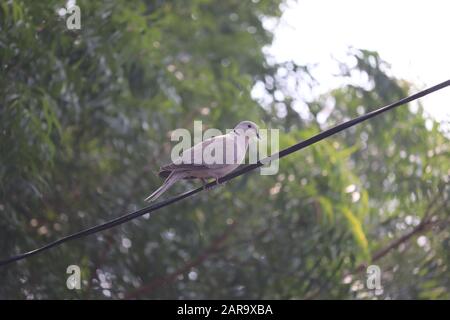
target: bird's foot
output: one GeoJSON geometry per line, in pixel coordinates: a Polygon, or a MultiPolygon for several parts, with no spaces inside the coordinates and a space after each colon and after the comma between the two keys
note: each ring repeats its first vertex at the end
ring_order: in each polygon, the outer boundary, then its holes
{"type": "Polygon", "coordinates": [[[216,178],[215,181],[216,182],[212,185],[208,186],[208,182],[204,179],[202,179],[203,183],[204,183],[203,188],[206,190],[210,190],[222,185],[223,185],[227,182],[223,182],[221,183],[219,182],[219,178],[216,178]]]}

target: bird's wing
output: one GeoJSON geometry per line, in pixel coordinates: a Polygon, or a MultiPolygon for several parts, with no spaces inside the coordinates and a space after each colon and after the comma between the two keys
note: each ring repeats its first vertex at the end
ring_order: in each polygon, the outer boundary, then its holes
{"type": "Polygon", "coordinates": [[[233,147],[234,142],[229,134],[225,134],[207,139],[184,151],[181,156],[182,163],[173,163],[173,162],[161,167],[159,175],[166,178],[170,172],[174,170],[201,170],[218,169],[226,167],[228,165],[224,160],[220,163],[209,163],[204,161],[203,157],[206,147],[210,150],[215,150],[223,149],[223,156],[225,157],[227,153],[231,151],[229,146],[233,147]]]}

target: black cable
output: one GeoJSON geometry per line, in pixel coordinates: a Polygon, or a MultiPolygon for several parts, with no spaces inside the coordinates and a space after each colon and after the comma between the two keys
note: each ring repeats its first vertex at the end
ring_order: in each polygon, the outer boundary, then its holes
{"type": "MultiPolygon", "coordinates": [[[[441,83],[393,103],[356,118],[348,121],[326,130],[306,140],[300,142],[254,164],[248,165],[229,174],[219,179],[219,183],[225,182],[249,172],[267,163],[271,160],[284,157],[309,146],[339,132],[399,106],[411,102],[424,96],[444,88],[450,85],[450,79],[441,83]]],[[[152,205],[101,224],[81,231],[62,238],[34,250],[0,261],[0,266],[6,265],[16,261],[21,260],[59,245],[65,242],[79,238],[105,230],[124,223],[143,215],[167,206],[205,190],[203,186],[163,201],[159,202],[152,205]]],[[[207,184],[207,188],[216,185],[215,181],[207,184]]]]}

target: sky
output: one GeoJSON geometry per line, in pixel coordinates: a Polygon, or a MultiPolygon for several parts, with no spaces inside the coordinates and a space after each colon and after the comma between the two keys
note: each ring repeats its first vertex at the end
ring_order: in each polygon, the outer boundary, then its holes
{"type": "MultiPolygon", "coordinates": [[[[377,51],[383,59],[389,63],[394,76],[408,80],[421,89],[438,83],[450,79],[450,1],[442,0],[380,0],[376,1],[346,0],[335,1],[331,0],[290,0],[283,7],[283,14],[277,25],[267,20],[266,27],[274,31],[275,36],[272,46],[266,51],[279,62],[292,60],[299,64],[318,63],[314,74],[320,81],[321,91],[325,92],[339,84],[332,75],[336,68],[335,59],[343,58],[350,47],[377,51]]],[[[450,86],[421,100],[426,111],[438,121],[450,122],[450,86]]]]}

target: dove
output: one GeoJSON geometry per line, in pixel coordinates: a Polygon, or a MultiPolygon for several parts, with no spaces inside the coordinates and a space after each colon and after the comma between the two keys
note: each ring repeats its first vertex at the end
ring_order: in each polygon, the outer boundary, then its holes
{"type": "Polygon", "coordinates": [[[214,178],[217,184],[219,184],[219,179],[238,168],[245,158],[250,139],[255,136],[260,140],[259,130],[258,126],[253,122],[249,121],[243,121],[236,125],[234,129],[227,134],[213,137],[205,140],[195,145],[191,148],[184,150],[180,156],[175,161],[160,168],[159,176],[166,179],[161,186],[144,200],[148,202],[154,201],[178,181],[184,179],[199,179],[206,185],[207,179],[214,178]]]}

